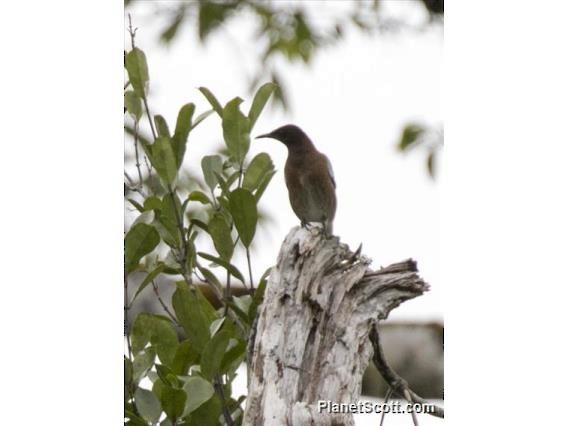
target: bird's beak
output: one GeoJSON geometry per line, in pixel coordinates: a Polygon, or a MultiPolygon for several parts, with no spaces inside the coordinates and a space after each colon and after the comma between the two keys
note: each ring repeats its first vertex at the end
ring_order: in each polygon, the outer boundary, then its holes
{"type": "Polygon", "coordinates": [[[272,133],[267,133],[265,134],[260,135],[256,137],[255,138],[255,139],[264,138],[270,138],[272,137],[272,133]]]}

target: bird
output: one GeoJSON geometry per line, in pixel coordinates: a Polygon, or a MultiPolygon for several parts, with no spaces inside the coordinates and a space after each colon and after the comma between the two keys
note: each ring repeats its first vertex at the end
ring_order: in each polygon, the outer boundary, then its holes
{"type": "Polygon", "coordinates": [[[281,142],[288,148],[288,154],[284,170],[285,180],[292,209],[301,222],[301,227],[307,227],[308,222],[318,222],[323,224],[324,233],[328,236],[333,235],[333,222],[336,212],[337,202],[335,190],[336,184],[331,163],[326,155],[318,151],[311,140],[302,129],[292,124],[287,124],[268,133],[257,136],[256,139],[263,138],[272,138],[281,142]]]}

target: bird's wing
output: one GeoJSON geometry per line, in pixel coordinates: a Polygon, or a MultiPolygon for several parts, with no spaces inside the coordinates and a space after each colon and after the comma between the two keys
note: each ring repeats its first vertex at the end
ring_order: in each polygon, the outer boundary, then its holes
{"type": "Polygon", "coordinates": [[[332,182],[334,188],[336,188],[335,176],[334,175],[333,169],[331,163],[327,157],[325,155],[325,158],[327,166],[329,176],[332,182]]]}

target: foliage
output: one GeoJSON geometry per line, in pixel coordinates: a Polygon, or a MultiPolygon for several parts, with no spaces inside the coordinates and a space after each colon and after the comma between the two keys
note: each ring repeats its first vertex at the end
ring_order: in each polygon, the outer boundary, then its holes
{"type": "Polygon", "coordinates": [[[437,156],[443,145],[443,129],[437,130],[422,124],[414,123],[409,123],[403,129],[397,146],[398,150],[405,153],[415,149],[420,148],[426,151],[426,165],[430,177],[435,178],[437,169],[436,166],[437,156]]]}
{"type": "MultiPolygon", "coordinates": [[[[299,62],[310,64],[318,52],[342,39],[347,31],[352,28],[363,33],[372,34],[392,33],[403,30],[410,31],[419,31],[434,23],[443,22],[444,12],[444,0],[421,0],[414,2],[417,8],[422,8],[425,12],[426,20],[421,24],[410,23],[408,17],[389,14],[384,6],[385,0],[362,0],[346,3],[349,7],[338,16],[329,13],[332,8],[327,4],[323,3],[317,7],[317,16],[313,16],[305,2],[288,2],[272,0],[203,0],[188,2],[178,2],[172,7],[157,7],[155,12],[166,17],[167,22],[160,36],[160,40],[165,44],[170,44],[179,36],[181,28],[185,26],[197,32],[198,40],[204,44],[221,28],[238,17],[253,16],[255,28],[255,40],[260,40],[262,45],[260,49],[251,46],[247,48],[258,50],[258,63],[250,79],[250,89],[256,88],[260,81],[269,79],[278,84],[273,92],[274,101],[285,109],[289,107],[288,94],[284,77],[277,70],[278,60],[282,58],[290,62],[299,62]]],[[[436,174],[436,157],[443,144],[441,137],[438,143],[423,144],[426,149],[426,164],[429,175],[433,178],[436,174]]],[[[214,110],[221,115],[223,108],[206,88],[200,88],[202,92],[211,103],[214,110]]],[[[255,104],[249,113],[252,127],[256,119],[255,104]]],[[[235,99],[229,108],[235,115],[240,101],[235,99]]],[[[401,140],[406,140],[405,132],[414,124],[410,123],[402,131],[401,140]]],[[[430,136],[435,132],[432,128],[425,129],[430,136]]],[[[416,137],[418,147],[425,139],[416,137]]],[[[256,95],[262,98],[264,94],[260,90],[256,95]]],[[[129,109],[134,114],[138,111],[135,107],[129,109]]],[[[402,151],[407,151],[406,146],[399,145],[402,151]]],[[[238,149],[241,145],[235,144],[232,149],[238,149]]],[[[229,119],[224,125],[233,125],[229,119]]],[[[137,1],[126,1],[128,5],[137,1]]],[[[265,104],[259,103],[261,109],[265,104]]],[[[128,102],[132,102],[129,95],[128,102]]]]}
{"type": "MultiPolygon", "coordinates": [[[[258,82],[268,78],[277,83],[278,87],[274,94],[275,100],[284,108],[288,108],[288,102],[284,79],[277,70],[276,63],[280,57],[292,62],[300,62],[309,64],[318,52],[342,39],[347,30],[354,28],[368,34],[398,31],[402,29],[419,30],[404,17],[395,17],[387,14],[383,6],[386,0],[360,0],[347,3],[350,7],[337,16],[329,16],[329,5],[324,3],[317,6],[317,19],[313,19],[305,2],[273,0],[200,0],[202,1],[178,2],[172,7],[157,7],[156,12],[166,17],[167,21],[160,35],[160,40],[165,44],[169,44],[178,38],[180,31],[184,26],[197,32],[198,40],[204,44],[224,25],[241,16],[252,16],[255,22],[255,39],[262,41],[262,47],[258,52],[258,65],[250,84],[251,89],[257,86],[258,82]]],[[[444,12],[444,0],[420,0],[415,3],[425,10],[427,18],[423,26],[443,20],[444,12]]],[[[137,1],[126,1],[128,5],[137,1]]]]}
{"type": "MultiPolygon", "coordinates": [[[[173,312],[165,307],[167,316],[143,312],[137,315],[131,328],[125,329],[128,351],[125,357],[125,416],[129,425],[192,425],[219,424],[221,418],[227,424],[242,424],[243,399],[235,399],[230,390],[237,369],[244,359],[248,334],[265,286],[267,273],[263,275],[256,291],[251,281],[250,295],[230,298],[229,288],[232,277],[245,282],[243,274],[232,261],[236,246],[241,246],[250,262],[249,249],[254,242],[258,220],[258,206],[263,193],[275,172],[269,155],[263,152],[250,161],[248,157],[251,131],[276,86],[272,83],[263,84],[255,94],[248,115],[241,111],[242,99],[236,97],[222,106],[211,91],[205,88],[200,89],[213,108],[194,118],[195,106],[191,102],[180,108],[173,134],[165,118],[155,114],[149,124],[153,137],[145,138],[137,133],[143,115],[151,117],[146,96],[150,79],[145,53],[134,45],[134,34],[131,29],[132,49],[125,55],[125,66],[129,81],[125,88],[125,109],[135,124],[127,129],[132,136],[136,147],[137,182],[126,174],[128,188],[139,197],[127,199],[138,211],[138,216],[125,234],[125,312],[131,307],[142,290],[165,273],[176,278],[176,288],[171,301],[173,312]],[[201,158],[202,174],[207,190],[190,190],[181,183],[184,157],[191,151],[192,130],[214,111],[221,117],[221,131],[227,148],[227,154],[212,154],[201,158]],[[193,281],[194,276],[207,284],[223,307],[216,310],[193,281]],[[196,242],[200,234],[211,240],[217,253],[213,254],[201,251],[196,242]],[[145,275],[137,289],[129,289],[129,279],[134,272],[145,275]],[[225,290],[211,268],[218,267],[226,270],[227,280],[225,290]],[[151,186],[142,178],[144,174],[155,177],[151,186]],[[190,209],[193,204],[201,206],[200,215],[190,209]],[[147,164],[147,172],[142,171],[142,164],[147,164]]],[[[223,18],[227,12],[227,6],[218,5],[202,13],[223,18]]],[[[203,38],[213,28],[201,28],[203,38]]]]}

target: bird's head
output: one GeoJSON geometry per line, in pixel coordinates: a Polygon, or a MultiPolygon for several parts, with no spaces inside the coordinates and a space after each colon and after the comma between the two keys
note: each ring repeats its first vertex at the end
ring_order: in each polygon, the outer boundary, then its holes
{"type": "Polygon", "coordinates": [[[272,131],[272,132],[260,135],[255,138],[272,138],[278,140],[284,144],[290,149],[300,148],[305,145],[312,145],[311,142],[305,133],[297,126],[291,124],[287,124],[272,131]]]}

